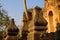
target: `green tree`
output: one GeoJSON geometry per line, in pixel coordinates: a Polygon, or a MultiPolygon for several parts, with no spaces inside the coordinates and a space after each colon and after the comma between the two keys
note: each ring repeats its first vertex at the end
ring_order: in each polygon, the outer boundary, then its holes
{"type": "Polygon", "coordinates": [[[3,32],[6,25],[9,21],[9,17],[6,11],[6,10],[3,9],[0,3],[0,40],[4,39],[3,38],[3,32]]]}
{"type": "Polygon", "coordinates": [[[2,32],[4,28],[9,21],[9,17],[7,13],[2,7],[0,4],[0,29],[2,32]]]}

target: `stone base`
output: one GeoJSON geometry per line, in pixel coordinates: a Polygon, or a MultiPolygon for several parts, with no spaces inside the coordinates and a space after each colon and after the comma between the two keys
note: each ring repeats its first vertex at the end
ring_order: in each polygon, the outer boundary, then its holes
{"type": "Polygon", "coordinates": [[[38,32],[30,32],[28,35],[27,40],[41,40],[40,35],[40,33],[38,32]]]}

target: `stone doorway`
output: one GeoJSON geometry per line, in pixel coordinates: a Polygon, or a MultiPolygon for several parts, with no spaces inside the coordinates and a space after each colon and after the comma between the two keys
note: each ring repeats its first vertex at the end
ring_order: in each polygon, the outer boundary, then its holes
{"type": "Polygon", "coordinates": [[[48,17],[49,15],[49,20],[50,32],[54,32],[54,28],[53,21],[53,12],[51,11],[49,11],[48,17]]]}

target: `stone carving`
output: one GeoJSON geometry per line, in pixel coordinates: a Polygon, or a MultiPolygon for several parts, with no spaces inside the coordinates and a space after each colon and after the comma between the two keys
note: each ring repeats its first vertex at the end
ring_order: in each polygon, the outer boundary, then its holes
{"type": "Polygon", "coordinates": [[[9,24],[6,29],[6,33],[5,31],[6,35],[6,36],[4,40],[19,40],[17,39],[17,35],[19,31],[19,30],[15,24],[14,22],[14,18],[13,20],[12,18],[9,24]]]}

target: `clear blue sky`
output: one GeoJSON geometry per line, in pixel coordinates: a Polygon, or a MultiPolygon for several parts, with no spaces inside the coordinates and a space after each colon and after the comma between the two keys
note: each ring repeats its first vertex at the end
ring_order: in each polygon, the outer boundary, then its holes
{"type": "MultiPolygon", "coordinates": [[[[23,0],[0,0],[0,2],[2,5],[4,9],[8,11],[8,15],[12,17],[10,18],[14,18],[17,25],[21,25],[21,20],[22,22],[24,8],[23,4],[23,0]]],[[[41,7],[41,8],[45,6],[43,6],[44,4],[44,0],[27,0],[27,6],[28,8],[32,8],[36,6],[37,5],[41,7]]]]}

